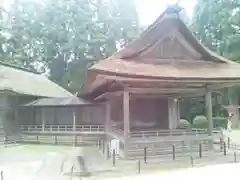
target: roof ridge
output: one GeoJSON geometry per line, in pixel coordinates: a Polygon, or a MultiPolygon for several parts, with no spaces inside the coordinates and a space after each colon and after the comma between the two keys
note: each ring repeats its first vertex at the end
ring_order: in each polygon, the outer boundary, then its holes
{"type": "Polygon", "coordinates": [[[8,63],[1,61],[0,60],[0,65],[1,65],[15,69],[21,70],[27,72],[40,75],[42,73],[40,73],[36,71],[32,70],[22,67],[8,63]]]}
{"type": "Polygon", "coordinates": [[[147,27],[147,29],[146,29],[142,32],[141,36],[145,34],[149,31],[155,26],[161,22],[163,18],[166,18],[166,16],[172,18],[179,18],[179,14],[180,12],[183,8],[180,6],[175,4],[173,5],[169,5],[159,16],[154,22],[147,27]],[[174,17],[172,15],[178,15],[174,17]]]}
{"type": "Polygon", "coordinates": [[[147,29],[143,32],[139,38],[130,43],[122,49],[111,56],[116,57],[123,59],[128,59],[138,55],[150,47],[151,47],[154,42],[153,40],[148,40],[151,42],[149,43],[144,42],[147,38],[149,39],[149,34],[165,22],[169,20],[173,21],[177,27],[179,31],[192,47],[204,57],[204,60],[208,60],[216,62],[221,63],[233,64],[234,62],[233,61],[226,58],[217,54],[217,53],[212,51],[202,44],[201,43],[194,35],[180,17],[179,16],[178,12],[179,14],[180,9],[174,9],[176,8],[180,8],[182,7],[178,7],[173,6],[175,7],[168,7],[147,29]]]}

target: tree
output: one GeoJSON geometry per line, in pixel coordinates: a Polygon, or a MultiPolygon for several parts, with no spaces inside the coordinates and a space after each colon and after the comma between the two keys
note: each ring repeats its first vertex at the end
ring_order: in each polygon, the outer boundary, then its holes
{"type": "Polygon", "coordinates": [[[29,2],[22,0],[18,0],[9,13],[11,24],[8,28],[8,32],[10,36],[5,44],[7,48],[8,59],[15,63],[28,68],[37,70],[39,72],[48,74],[51,79],[69,90],[73,92],[79,91],[80,87],[84,80],[87,68],[97,61],[107,57],[133,39],[138,36],[139,30],[138,18],[133,1],[119,0],[48,0],[43,3],[37,2],[29,2]]]}
{"type": "Polygon", "coordinates": [[[218,52],[219,54],[227,57],[236,61],[240,60],[240,55],[239,50],[235,48],[240,45],[240,17],[239,8],[240,2],[236,0],[231,1],[221,0],[199,0],[196,6],[192,26],[193,31],[197,37],[204,45],[213,50],[218,52]]]}
{"type": "MultiPolygon", "coordinates": [[[[230,1],[224,0],[199,0],[195,8],[195,11],[191,26],[193,32],[199,41],[207,47],[212,50],[223,56],[236,61],[240,61],[240,53],[238,49],[240,45],[240,12],[239,14],[240,1],[234,0],[230,1]]],[[[186,99],[182,101],[183,106],[182,108],[182,112],[185,112],[184,115],[191,120],[194,116],[203,114],[205,111],[205,106],[204,102],[202,98],[196,98],[194,99],[186,99]]],[[[227,96],[227,89],[223,89],[218,93],[213,93],[212,99],[213,103],[213,116],[222,116],[226,115],[226,110],[222,106],[223,104],[227,104],[228,99],[227,96]]]]}

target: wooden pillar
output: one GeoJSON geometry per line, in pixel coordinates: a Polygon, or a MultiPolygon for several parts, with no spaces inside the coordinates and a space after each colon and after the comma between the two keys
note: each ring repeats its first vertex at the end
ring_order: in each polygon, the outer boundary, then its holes
{"type": "Polygon", "coordinates": [[[58,120],[56,114],[56,107],[53,107],[53,115],[54,123],[55,125],[59,125],[58,122],[58,120]]]}
{"type": "Polygon", "coordinates": [[[111,109],[110,102],[106,102],[105,107],[105,119],[106,117],[105,122],[105,133],[107,134],[111,129],[110,130],[111,126],[110,128],[111,114],[111,109]]]}
{"type": "Polygon", "coordinates": [[[129,107],[130,101],[129,96],[129,92],[123,92],[123,112],[124,128],[124,158],[128,158],[128,137],[130,130],[130,112],[129,114],[130,109],[129,107]]]}
{"type": "Polygon", "coordinates": [[[45,131],[45,115],[44,108],[41,109],[42,113],[42,131],[45,131]]]}
{"type": "Polygon", "coordinates": [[[76,130],[76,108],[74,108],[76,107],[72,108],[73,120],[73,129],[72,129],[74,133],[76,130]]]}
{"type": "Polygon", "coordinates": [[[209,91],[207,91],[205,97],[206,114],[206,117],[208,121],[208,135],[211,136],[212,136],[213,123],[212,116],[212,99],[211,92],[209,91]]]}
{"type": "Polygon", "coordinates": [[[19,97],[18,96],[14,97],[17,99],[15,99],[14,108],[14,122],[18,129],[17,128],[18,132],[20,130],[20,126],[19,122],[20,124],[19,119],[19,97]]]}
{"type": "Polygon", "coordinates": [[[35,119],[36,115],[36,111],[34,106],[32,109],[32,123],[33,125],[37,125],[36,122],[36,117],[35,119]]]}
{"type": "Polygon", "coordinates": [[[168,112],[169,120],[168,118],[169,124],[169,129],[176,129],[178,125],[180,120],[178,116],[178,99],[174,99],[170,98],[168,100],[168,112]]]}
{"type": "Polygon", "coordinates": [[[179,125],[180,121],[180,117],[181,119],[180,114],[180,102],[178,98],[177,101],[177,122],[179,125]]]}
{"type": "Polygon", "coordinates": [[[238,128],[239,126],[239,116],[238,101],[238,96],[237,89],[233,87],[229,88],[228,89],[229,105],[230,106],[232,107],[231,110],[234,115],[233,114],[232,121],[232,128],[238,128]]]}

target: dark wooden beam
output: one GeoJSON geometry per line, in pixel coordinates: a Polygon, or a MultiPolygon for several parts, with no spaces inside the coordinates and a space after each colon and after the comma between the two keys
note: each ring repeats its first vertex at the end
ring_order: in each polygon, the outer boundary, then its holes
{"type": "Polygon", "coordinates": [[[218,83],[214,84],[208,85],[205,87],[207,88],[212,91],[212,90],[216,90],[220,89],[227,88],[235,86],[240,86],[240,83],[218,83]]]}
{"type": "Polygon", "coordinates": [[[174,94],[175,93],[179,94],[192,93],[190,92],[194,93],[201,92],[205,90],[204,88],[186,88],[188,89],[180,88],[133,88],[130,87],[123,89],[131,93],[138,93],[142,94],[146,93],[151,94],[149,93],[157,94],[161,94],[161,93],[163,94],[168,93],[166,94],[172,93],[174,94]]]}
{"type": "Polygon", "coordinates": [[[186,83],[191,84],[197,84],[199,83],[204,84],[208,84],[227,83],[231,83],[238,84],[240,83],[240,79],[231,79],[219,78],[217,79],[213,78],[209,79],[203,78],[190,78],[192,77],[186,78],[174,78],[176,79],[170,78],[160,77],[157,80],[156,78],[158,77],[153,77],[151,80],[149,77],[143,78],[128,77],[124,77],[109,75],[98,75],[105,79],[110,80],[130,82],[138,82],[142,83],[146,82],[157,83],[178,83],[182,84],[186,83]]]}
{"type": "Polygon", "coordinates": [[[98,101],[103,99],[107,99],[118,96],[121,96],[122,91],[118,91],[114,92],[106,92],[94,98],[95,101],[98,101]]]}

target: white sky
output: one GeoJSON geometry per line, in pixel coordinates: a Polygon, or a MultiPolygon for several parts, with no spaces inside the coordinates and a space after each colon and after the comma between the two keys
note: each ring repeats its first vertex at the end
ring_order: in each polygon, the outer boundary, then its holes
{"type": "MultiPolygon", "coordinates": [[[[141,24],[146,25],[148,25],[152,23],[165,9],[167,5],[168,4],[176,2],[176,0],[135,0],[135,2],[137,6],[137,11],[138,11],[141,24]]],[[[184,8],[185,8],[187,14],[191,19],[193,12],[194,7],[196,4],[197,0],[180,0],[179,5],[184,8]]]]}

